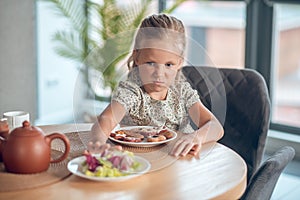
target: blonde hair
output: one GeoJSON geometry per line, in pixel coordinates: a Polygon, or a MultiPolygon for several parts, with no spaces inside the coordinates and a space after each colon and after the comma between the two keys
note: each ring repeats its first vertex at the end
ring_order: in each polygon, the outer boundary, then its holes
{"type": "MultiPolygon", "coordinates": [[[[185,37],[185,29],[183,23],[178,19],[172,16],[164,14],[154,14],[149,16],[142,21],[136,34],[134,43],[133,50],[137,50],[145,48],[152,48],[146,45],[150,44],[145,45],[145,41],[147,41],[155,39],[164,40],[164,42],[168,42],[173,45],[175,50],[177,51],[180,56],[183,56],[186,44],[185,37]]],[[[133,52],[127,61],[127,65],[129,70],[136,66],[134,61],[133,52]]]]}

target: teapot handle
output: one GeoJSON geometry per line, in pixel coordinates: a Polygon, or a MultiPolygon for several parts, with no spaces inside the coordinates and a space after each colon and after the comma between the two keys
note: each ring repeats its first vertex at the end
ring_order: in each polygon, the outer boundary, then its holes
{"type": "Polygon", "coordinates": [[[60,157],[56,159],[52,159],[52,157],[50,163],[57,163],[62,161],[67,158],[68,155],[70,150],[70,144],[69,140],[65,135],[58,133],[53,133],[51,134],[46,136],[46,140],[49,144],[50,147],[52,141],[55,139],[61,139],[59,140],[63,141],[65,147],[65,151],[64,152],[60,157]]]}

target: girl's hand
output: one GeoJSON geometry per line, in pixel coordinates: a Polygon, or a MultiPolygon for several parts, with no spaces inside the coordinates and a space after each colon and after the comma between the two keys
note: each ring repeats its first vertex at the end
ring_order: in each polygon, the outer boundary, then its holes
{"type": "Polygon", "coordinates": [[[106,135],[100,126],[98,122],[97,122],[93,124],[91,131],[91,137],[92,135],[91,141],[94,141],[95,144],[93,145],[99,146],[101,145],[99,144],[105,144],[107,141],[108,136],[106,135]],[[97,145],[96,144],[97,142],[97,145]]]}
{"type": "Polygon", "coordinates": [[[194,156],[198,155],[201,149],[204,138],[196,133],[193,133],[189,134],[184,134],[175,144],[170,154],[177,157],[178,156],[185,156],[188,154],[190,154],[194,156]]]}
{"type": "Polygon", "coordinates": [[[106,144],[101,144],[101,143],[97,141],[98,142],[92,143],[94,142],[89,142],[88,147],[88,152],[92,153],[93,154],[101,154],[106,150],[111,149],[113,149],[111,148],[116,149],[121,151],[122,149],[122,147],[118,145],[112,146],[110,144],[104,143],[106,144]]]}

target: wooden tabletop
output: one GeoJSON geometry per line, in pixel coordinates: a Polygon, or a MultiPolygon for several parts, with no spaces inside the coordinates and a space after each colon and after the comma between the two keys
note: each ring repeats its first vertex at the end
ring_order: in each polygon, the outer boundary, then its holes
{"type": "MultiPolygon", "coordinates": [[[[217,143],[211,143],[203,146],[200,157],[187,156],[179,159],[175,159],[164,167],[151,170],[146,174],[132,179],[120,182],[100,182],[92,181],[72,175],[60,182],[36,188],[9,192],[4,192],[0,193],[0,199],[70,199],[74,200],[79,199],[126,199],[135,200],[160,199],[164,200],[175,199],[189,200],[198,199],[237,199],[244,193],[246,186],[246,179],[247,169],[244,160],[235,152],[221,144],[217,143]]],[[[41,126],[42,130],[47,134],[55,132],[66,133],[73,131],[85,131],[90,130],[92,124],[66,124],[64,125],[55,125],[41,126]]]]}

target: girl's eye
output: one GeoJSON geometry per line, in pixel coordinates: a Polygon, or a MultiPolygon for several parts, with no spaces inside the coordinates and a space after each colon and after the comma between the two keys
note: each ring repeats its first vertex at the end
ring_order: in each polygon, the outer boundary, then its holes
{"type": "Polygon", "coordinates": [[[155,67],[157,64],[154,62],[148,62],[146,63],[148,66],[152,66],[155,67]]]}
{"type": "Polygon", "coordinates": [[[174,66],[174,64],[170,63],[165,64],[165,66],[169,68],[170,68],[174,66]]]}

